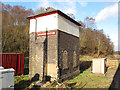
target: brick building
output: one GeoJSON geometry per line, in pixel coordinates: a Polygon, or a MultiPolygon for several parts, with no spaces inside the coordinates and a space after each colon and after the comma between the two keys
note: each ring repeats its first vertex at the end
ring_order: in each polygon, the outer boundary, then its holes
{"type": "Polygon", "coordinates": [[[30,21],[30,41],[29,46],[30,44],[29,61],[29,73],[30,77],[32,77],[36,74],[39,74],[40,78],[42,78],[45,76],[49,76],[52,78],[50,79],[64,80],[75,76],[79,74],[79,68],[78,64],[79,58],[79,28],[80,24],[59,10],[51,9],[49,10],[48,10],[36,15],[34,15],[27,17],[30,21]]]}

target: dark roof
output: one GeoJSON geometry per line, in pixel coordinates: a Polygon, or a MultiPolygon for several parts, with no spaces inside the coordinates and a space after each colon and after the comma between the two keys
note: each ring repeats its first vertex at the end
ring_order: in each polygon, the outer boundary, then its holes
{"type": "Polygon", "coordinates": [[[57,13],[70,21],[79,26],[81,26],[81,24],[80,24],[76,21],[70,17],[59,10],[55,9],[49,9],[45,11],[40,13],[41,14],[37,14],[33,15],[27,17],[27,19],[32,19],[42,16],[51,15],[49,14],[57,13]]]}

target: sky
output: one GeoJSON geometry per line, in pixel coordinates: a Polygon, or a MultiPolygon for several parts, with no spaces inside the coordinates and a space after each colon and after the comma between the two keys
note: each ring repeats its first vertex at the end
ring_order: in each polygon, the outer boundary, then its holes
{"type": "Polygon", "coordinates": [[[41,7],[42,7],[46,8],[50,6],[51,7],[56,8],[54,9],[58,9],[67,14],[68,13],[73,13],[75,15],[75,19],[76,21],[81,20],[83,22],[86,17],[91,17],[95,18],[95,20],[96,26],[98,30],[103,29],[104,33],[109,36],[111,40],[114,44],[114,50],[117,51],[118,51],[118,4],[117,0],[108,0],[110,1],[106,0],[107,1],[109,2],[106,2],[102,1],[104,2],[97,1],[99,2],[94,1],[94,0],[90,2],[91,1],[86,0],[83,2],[82,2],[79,0],[76,1],[72,0],[52,0],[54,1],[46,0],[37,1],[35,0],[31,0],[28,2],[25,0],[23,1],[25,2],[22,2],[18,0],[12,0],[14,1],[9,0],[9,2],[5,0],[3,3],[5,4],[9,4],[13,6],[15,5],[19,5],[27,7],[25,8],[27,9],[31,9],[35,10],[41,7]]]}

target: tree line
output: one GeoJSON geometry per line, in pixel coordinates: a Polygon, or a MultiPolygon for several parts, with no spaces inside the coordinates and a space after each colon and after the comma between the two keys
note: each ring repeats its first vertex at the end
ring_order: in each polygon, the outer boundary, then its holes
{"type": "Polygon", "coordinates": [[[8,4],[6,5],[2,4],[2,49],[3,53],[24,53],[26,57],[27,55],[28,57],[29,51],[29,20],[26,19],[27,16],[34,14],[32,9],[30,9],[26,10],[25,7],[21,6],[11,6],[8,4]]]}
{"type": "MultiPolygon", "coordinates": [[[[28,56],[29,54],[29,20],[26,19],[26,17],[31,15],[39,13],[46,10],[44,9],[46,8],[40,8],[35,11],[34,11],[31,9],[26,9],[25,7],[16,5],[15,6],[11,6],[8,4],[4,5],[3,3],[2,5],[2,45],[3,53],[22,53],[26,55],[24,56],[28,56]]],[[[92,18],[87,17],[84,22],[78,21],[82,26],[79,29],[80,33],[80,48],[79,48],[81,56],[82,55],[87,55],[85,54],[93,55],[97,55],[99,57],[101,55],[106,55],[113,54],[114,47],[112,42],[111,41],[109,37],[104,34],[103,30],[99,30],[95,29],[95,20],[92,18]]],[[[74,19],[75,19],[74,14],[67,14],[74,19]]]]}
{"type": "Polygon", "coordinates": [[[95,20],[94,18],[86,17],[84,21],[84,22],[79,21],[80,24],[82,25],[79,30],[80,32],[80,48],[79,48],[81,56],[82,55],[87,55],[85,54],[90,55],[97,57],[103,57],[109,55],[113,55],[114,51],[114,47],[113,43],[110,39],[108,35],[105,35],[103,29],[100,30],[96,29],[95,20]]]}

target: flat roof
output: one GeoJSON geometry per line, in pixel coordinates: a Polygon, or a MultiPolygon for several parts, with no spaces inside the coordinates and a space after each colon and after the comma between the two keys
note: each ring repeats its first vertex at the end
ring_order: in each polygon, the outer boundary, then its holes
{"type": "Polygon", "coordinates": [[[32,15],[27,17],[27,19],[32,19],[40,17],[49,15],[57,13],[70,21],[75,24],[79,26],[80,26],[82,25],[70,17],[59,10],[55,9],[49,9],[49,10],[42,12],[38,14],[32,15]]]}

